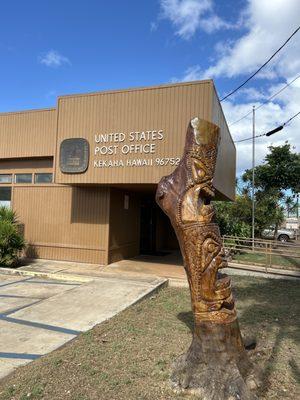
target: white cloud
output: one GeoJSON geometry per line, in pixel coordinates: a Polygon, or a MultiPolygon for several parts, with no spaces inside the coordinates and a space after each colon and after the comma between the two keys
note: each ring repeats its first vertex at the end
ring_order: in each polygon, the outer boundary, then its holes
{"type": "MultiPolygon", "coordinates": [[[[291,86],[278,95],[274,101],[266,104],[256,112],[256,135],[264,133],[280,125],[286,121],[300,110],[300,79],[291,86]]],[[[256,138],[256,164],[262,163],[264,158],[268,151],[268,146],[273,145],[282,145],[287,139],[291,145],[295,147],[295,151],[300,151],[300,117],[293,119],[291,124],[286,126],[283,130],[269,137],[256,138]]],[[[237,174],[241,173],[247,168],[251,168],[252,154],[252,140],[244,142],[236,143],[237,151],[237,174]]],[[[237,120],[251,110],[253,103],[248,101],[238,104],[226,100],[223,104],[225,115],[229,123],[237,120]]],[[[235,141],[247,138],[252,137],[252,113],[248,117],[230,127],[231,133],[235,141]]],[[[270,88],[268,95],[278,91],[283,87],[283,83],[270,88]]],[[[263,103],[258,102],[254,102],[256,107],[263,103]]]]}
{"type": "Polygon", "coordinates": [[[174,77],[170,79],[172,83],[181,82],[186,82],[190,81],[201,80],[202,78],[203,72],[200,67],[201,66],[196,65],[195,66],[189,67],[185,72],[183,76],[184,77],[178,78],[174,77]]]}
{"type": "MultiPolygon", "coordinates": [[[[247,31],[233,42],[225,41],[214,46],[218,58],[204,72],[199,65],[194,65],[187,69],[178,81],[197,80],[216,77],[223,78],[233,78],[239,77],[241,82],[265,62],[268,57],[272,55],[299,25],[300,5],[300,0],[248,0],[247,7],[242,13],[244,27],[247,31]]],[[[291,40],[284,48],[257,77],[269,80],[270,87],[266,90],[260,89],[261,80],[254,80],[236,94],[230,97],[228,101],[222,102],[226,118],[229,123],[237,120],[252,110],[252,104],[258,106],[300,73],[300,31],[291,40]]],[[[276,127],[287,120],[300,110],[300,78],[276,97],[273,101],[260,108],[256,114],[256,134],[264,133],[276,127]]],[[[281,131],[269,137],[264,137],[256,139],[256,162],[261,163],[268,151],[268,145],[281,145],[287,140],[294,146],[296,151],[300,151],[300,116],[281,131]]],[[[240,174],[245,168],[251,168],[252,140],[237,144],[237,173],[240,174]]],[[[247,117],[230,128],[234,140],[238,140],[253,136],[251,114],[247,117]]]]}
{"type": "Polygon", "coordinates": [[[65,64],[70,65],[71,65],[71,63],[69,59],[58,52],[59,51],[53,50],[49,50],[48,52],[38,58],[39,62],[49,67],[57,68],[65,64]]]}
{"type": "MultiPolygon", "coordinates": [[[[244,24],[248,28],[248,32],[228,47],[225,55],[223,54],[216,63],[203,72],[203,77],[232,77],[244,74],[248,74],[252,72],[265,62],[268,57],[272,55],[296,28],[299,24],[300,4],[299,0],[261,0],[248,0],[248,7],[245,14],[244,24]]],[[[263,70],[259,77],[267,78],[271,79],[276,76],[289,77],[300,71],[300,41],[298,36],[295,36],[271,63],[267,68],[263,70]]]]}
{"type": "Polygon", "coordinates": [[[263,92],[263,91],[253,87],[243,87],[237,92],[231,96],[231,101],[236,99],[237,98],[245,98],[249,101],[254,101],[265,100],[269,97],[268,93],[263,92]]]}
{"type": "Polygon", "coordinates": [[[48,98],[57,97],[57,91],[55,90],[51,90],[47,92],[45,96],[45,98],[50,99],[48,98]]]}
{"type": "Polygon", "coordinates": [[[160,0],[162,14],[162,18],[167,19],[174,25],[177,35],[184,39],[188,39],[192,37],[198,29],[201,29],[207,33],[211,33],[221,29],[228,29],[233,28],[233,25],[223,20],[213,12],[213,0],[160,0]]]}
{"type": "Polygon", "coordinates": [[[153,32],[157,31],[158,27],[158,23],[154,21],[152,21],[150,25],[150,31],[153,32]]]}

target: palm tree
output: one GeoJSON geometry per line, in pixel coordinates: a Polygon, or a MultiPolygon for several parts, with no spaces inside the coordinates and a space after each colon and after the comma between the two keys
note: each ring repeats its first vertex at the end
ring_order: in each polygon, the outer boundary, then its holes
{"type": "Polygon", "coordinates": [[[293,212],[294,211],[296,207],[296,202],[295,204],[294,200],[292,196],[286,196],[284,202],[287,213],[288,218],[289,217],[291,212],[293,212]]]}

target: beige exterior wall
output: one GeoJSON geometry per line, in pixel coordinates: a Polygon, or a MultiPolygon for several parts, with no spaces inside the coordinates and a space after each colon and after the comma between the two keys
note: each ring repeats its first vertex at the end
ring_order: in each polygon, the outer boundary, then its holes
{"type": "MultiPolygon", "coordinates": [[[[216,112],[213,107],[215,93],[212,81],[197,82],[146,88],[61,97],[58,101],[58,134],[56,154],[59,154],[60,145],[63,140],[69,138],[86,138],[90,145],[90,161],[88,170],[81,174],[62,174],[59,167],[59,157],[56,158],[56,182],[67,184],[83,183],[114,184],[119,183],[138,184],[157,183],[163,175],[168,174],[174,169],[174,165],[167,164],[166,159],[171,158],[179,159],[182,155],[187,127],[188,123],[192,117],[198,116],[207,120],[219,121],[215,116],[216,112]],[[131,132],[154,131],[163,131],[163,140],[129,140],[131,132]],[[140,153],[122,154],[122,147],[132,144],[144,145],[149,143],[154,145],[154,154],[140,153]],[[124,133],[126,138],[121,142],[95,143],[95,135],[111,133],[124,133]],[[116,154],[108,155],[94,155],[97,147],[117,145],[116,154]],[[152,166],[128,166],[128,162],[136,159],[152,161],[152,166]],[[122,162],[124,166],[97,167],[97,162],[117,161],[122,162]],[[156,158],[166,165],[161,165],[160,161],[156,162],[156,158]]],[[[221,154],[218,159],[217,174],[215,178],[215,186],[218,191],[228,197],[232,196],[234,188],[234,182],[232,178],[235,162],[232,158],[224,162],[224,154],[225,150],[221,149],[221,154]],[[221,174],[226,176],[226,180],[221,178],[221,174]]],[[[233,143],[228,139],[229,133],[220,116],[222,141],[221,146],[231,146],[228,152],[234,152],[233,143]]]]}
{"type": "Polygon", "coordinates": [[[170,173],[174,167],[168,159],[179,159],[182,154],[187,124],[192,117],[197,116],[213,122],[221,127],[221,143],[218,157],[214,184],[220,198],[234,198],[235,180],[235,149],[212,80],[127,90],[95,93],[84,95],[65,96],[58,99],[58,109],[38,110],[0,114],[0,135],[2,146],[0,144],[0,160],[9,159],[43,157],[54,157],[55,161],[56,182],[66,184],[156,184],[162,176],[170,173]],[[85,137],[90,144],[90,161],[88,171],[82,174],[64,174],[59,171],[59,147],[63,139],[85,137]],[[154,131],[163,131],[163,140],[128,140],[130,132],[154,131]],[[127,138],[123,142],[95,143],[95,135],[114,133],[125,133],[127,138]],[[123,154],[120,150],[123,145],[145,145],[153,145],[153,153],[137,153],[123,154]],[[107,155],[95,155],[95,147],[118,145],[117,154],[107,155]],[[94,167],[94,163],[116,161],[122,161],[125,167],[94,167]],[[125,166],[133,160],[152,162],[152,165],[140,166],[125,166]]]}
{"type": "Polygon", "coordinates": [[[45,157],[54,155],[55,150],[56,130],[56,109],[46,109],[44,110],[38,110],[10,113],[0,113],[0,136],[1,140],[0,151],[0,159],[7,158],[45,157]]]}
{"type": "Polygon", "coordinates": [[[24,226],[25,238],[29,245],[29,256],[40,258],[55,259],[102,264],[107,264],[107,256],[109,224],[109,188],[79,187],[71,187],[51,185],[45,186],[27,186],[15,186],[13,190],[13,208],[16,212],[19,220],[24,226]]]}
{"type": "Polygon", "coordinates": [[[236,167],[236,149],[227,124],[215,87],[213,87],[212,106],[212,112],[211,121],[219,127],[221,132],[221,139],[219,147],[218,155],[214,180],[214,186],[219,192],[217,194],[217,198],[224,199],[228,198],[234,201],[235,197],[235,189],[236,167]]]}
{"type": "Polygon", "coordinates": [[[139,233],[140,227],[140,199],[138,194],[134,192],[125,191],[117,189],[111,189],[110,206],[109,231],[110,231],[109,238],[109,251],[108,262],[110,263],[118,261],[125,258],[129,258],[139,254],[139,241],[140,237],[139,233]],[[124,199],[126,195],[128,199],[124,199]]]}

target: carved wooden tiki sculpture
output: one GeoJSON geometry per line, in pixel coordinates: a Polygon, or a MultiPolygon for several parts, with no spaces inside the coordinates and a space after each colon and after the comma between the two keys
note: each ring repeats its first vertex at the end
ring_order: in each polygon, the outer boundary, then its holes
{"type": "Polygon", "coordinates": [[[171,175],[162,178],[157,188],[156,201],[170,219],[179,241],[190,288],[195,327],[192,343],[187,353],[180,357],[176,364],[171,378],[172,384],[177,390],[187,390],[199,395],[202,400],[231,399],[253,399],[252,390],[257,387],[253,369],[245,351],[240,332],[229,278],[218,271],[227,265],[218,226],[214,221],[214,209],[210,202],[214,195],[213,181],[219,140],[219,129],[215,124],[194,117],[188,127],[184,153],[179,165],[171,175]]]}

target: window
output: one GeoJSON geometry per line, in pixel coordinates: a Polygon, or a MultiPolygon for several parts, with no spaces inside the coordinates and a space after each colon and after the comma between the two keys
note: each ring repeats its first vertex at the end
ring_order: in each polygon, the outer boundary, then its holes
{"type": "Polygon", "coordinates": [[[15,177],[15,183],[32,183],[32,174],[16,174],[15,177]]]}
{"type": "Polygon", "coordinates": [[[11,201],[11,187],[0,187],[0,206],[3,206],[10,207],[11,201]]]}
{"type": "Polygon", "coordinates": [[[5,183],[12,183],[12,174],[0,174],[0,184],[5,183]]]}
{"type": "Polygon", "coordinates": [[[53,176],[52,173],[36,173],[34,179],[35,183],[52,183],[53,176]]]}

